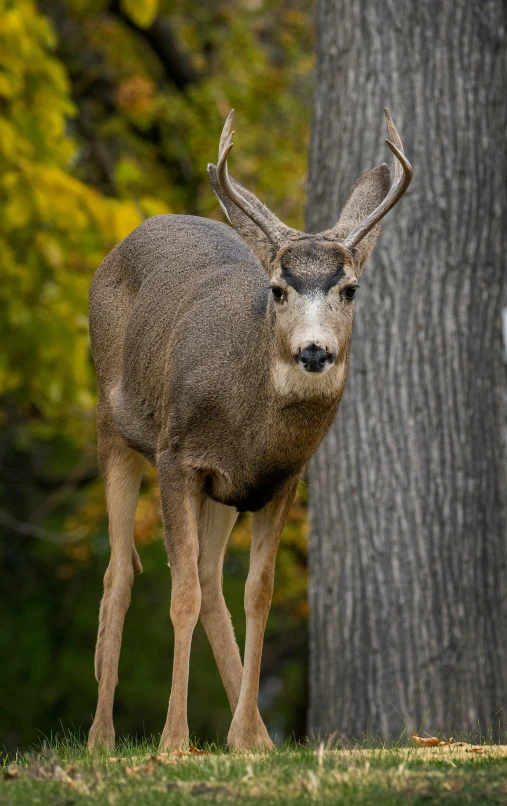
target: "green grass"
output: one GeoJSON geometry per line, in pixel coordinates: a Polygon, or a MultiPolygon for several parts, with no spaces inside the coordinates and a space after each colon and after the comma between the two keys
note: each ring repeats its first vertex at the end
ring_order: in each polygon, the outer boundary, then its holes
{"type": "Polygon", "coordinates": [[[507,804],[507,747],[490,745],[476,754],[467,746],[424,749],[411,746],[375,747],[357,746],[350,749],[334,749],[324,745],[306,746],[287,744],[272,753],[228,753],[222,748],[210,746],[205,754],[168,755],[156,761],[149,758],[156,753],[155,744],[122,742],[116,749],[116,762],[105,756],[91,757],[79,740],[67,737],[62,740],[55,739],[37,752],[3,759],[3,774],[0,783],[0,804],[15,806],[38,804],[53,806],[86,806],[93,803],[120,806],[135,804],[200,804],[214,802],[248,805],[271,804],[278,806],[309,803],[328,804],[377,804],[395,806],[409,804],[507,804]]]}

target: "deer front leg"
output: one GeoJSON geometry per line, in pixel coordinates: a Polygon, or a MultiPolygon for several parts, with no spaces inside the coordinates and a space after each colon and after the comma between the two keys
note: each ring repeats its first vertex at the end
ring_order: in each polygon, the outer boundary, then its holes
{"type": "Polygon", "coordinates": [[[198,516],[201,495],[198,491],[195,480],[185,476],[167,456],[163,455],[158,463],[165,542],[171,571],[172,584],[170,613],[174,631],[174,654],[171,692],[167,717],[161,737],[159,749],[164,751],[188,748],[189,734],[187,715],[187,703],[190,653],[193,631],[199,615],[201,600],[201,594],[198,572],[198,516]]]}
{"type": "MultiPolygon", "coordinates": [[[[238,513],[235,509],[205,497],[201,506],[199,522],[199,557],[198,566],[201,589],[201,605],[200,618],[210,642],[229,702],[233,715],[238,703],[243,673],[239,649],[235,639],[232,623],[222,590],[222,575],[224,556],[227,542],[238,513]]],[[[256,720],[258,724],[258,735],[262,734],[264,740],[269,742],[269,736],[257,709],[256,720]]]]}
{"type": "Polygon", "coordinates": [[[130,449],[118,438],[102,438],[99,432],[99,462],[104,479],[109,520],[109,533],[111,549],[111,557],[104,579],[104,593],[100,609],[98,635],[95,656],[95,674],[99,684],[97,710],[89,733],[88,746],[92,751],[98,747],[110,750],[114,748],[115,736],[113,721],[113,703],[118,674],[118,666],[125,615],[130,602],[134,574],[143,571],[133,541],[133,527],[143,463],[142,457],[130,449]]]}
{"type": "Polygon", "coordinates": [[[257,717],[257,708],[260,670],[264,632],[272,598],[276,555],[283,526],[297,487],[297,479],[291,479],[269,504],[255,514],[253,520],[250,567],[245,590],[246,636],[243,677],[238,704],[232,721],[228,736],[229,749],[272,749],[273,745],[259,724],[257,717]]]}

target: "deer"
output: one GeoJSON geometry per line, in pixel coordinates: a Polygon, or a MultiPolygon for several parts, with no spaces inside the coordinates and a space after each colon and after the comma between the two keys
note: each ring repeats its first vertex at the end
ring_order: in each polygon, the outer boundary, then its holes
{"type": "Polygon", "coordinates": [[[276,555],[283,527],[304,467],[328,431],[337,413],[348,373],[355,296],[361,274],[379,234],[381,220],[407,191],[413,171],[389,112],[384,109],[395,165],[392,185],[385,162],[369,171],[355,184],[335,226],[315,235],[289,228],[228,173],[227,160],[233,146],[232,109],[221,132],[217,165],[208,164],[209,181],[230,224],[191,215],[160,215],[147,219],[110,252],[94,274],[90,289],[90,338],[97,379],[97,432],[99,468],[104,481],[109,523],[110,559],[105,575],[95,656],[98,702],[88,741],[90,751],[114,747],[113,705],[124,620],[130,603],[133,580],[143,570],[133,537],[134,518],[145,459],[157,468],[165,545],[171,573],[170,616],[174,632],[174,653],[169,707],[159,749],[166,752],[189,747],[187,707],[190,650],[194,627],[200,617],[212,649],[233,716],[227,739],[229,750],[269,750],[274,746],[258,710],[259,681],[265,626],[272,599],[276,555]],[[243,664],[222,590],[223,563],[228,540],[239,512],[253,512],[250,563],[245,588],[246,637],[243,664]]]}

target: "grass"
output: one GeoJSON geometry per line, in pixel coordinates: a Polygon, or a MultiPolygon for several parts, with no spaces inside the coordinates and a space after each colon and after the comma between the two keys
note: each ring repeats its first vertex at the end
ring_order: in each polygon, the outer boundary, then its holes
{"type": "Polygon", "coordinates": [[[507,804],[507,746],[484,745],[481,750],[473,752],[470,745],[429,748],[406,746],[359,745],[346,749],[306,745],[285,744],[273,753],[229,753],[217,746],[207,746],[204,751],[156,756],[156,744],[124,742],[117,747],[115,761],[105,756],[91,757],[78,739],[67,736],[62,740],[57,738],[36,752],[3,759],[3,775],[0,781],[0,804],[58,806],[165,804],[186,805],[209,803],[290,805],[311,803],[326,804],[399,806],[409,804],[507,804]]]}

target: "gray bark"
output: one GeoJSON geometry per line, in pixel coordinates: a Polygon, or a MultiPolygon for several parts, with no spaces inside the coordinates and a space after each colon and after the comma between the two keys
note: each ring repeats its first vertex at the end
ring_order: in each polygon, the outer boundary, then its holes
{"type": "Polygon", "coordinates": [[[310,728],[319,733],[357,736],[366,731],[388,737],[424,722],[426,731],[489,730],[506,726],[507,688],[507,540],[501,306],[507,248],[505,163],[506,75],[505,5],[501,0],[405,1],[321,0],[318,11],[316,96],[310,158],[307,231],[318,231],[333,224],[354,181],[369,168],[392,157],[384,143],[383,105],[391,111],[416,174],[409,192],[388,216],[358,292],[349,378],[338,418],[310,466],[310,728]]]}

